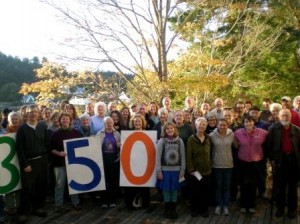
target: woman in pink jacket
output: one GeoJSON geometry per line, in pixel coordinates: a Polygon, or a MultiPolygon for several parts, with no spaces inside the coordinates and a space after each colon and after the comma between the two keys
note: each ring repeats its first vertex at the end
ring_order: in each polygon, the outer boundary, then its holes
{"type": "Polygon", "coordinates": [[[255,214],[255,203],[257,183],[259,175],[260,169],[260,163],[263,163],[264,152],[263,148],[268,132],[262,129],[254,127],[254,121],[252,117],[248,116],[244,118],[244,128],[238,130],[234,133],[238,144],[238,158],[240,189],[240,202],[241,206],[240,213],[247,213],[247,209],[250,214],[255,214]]]}

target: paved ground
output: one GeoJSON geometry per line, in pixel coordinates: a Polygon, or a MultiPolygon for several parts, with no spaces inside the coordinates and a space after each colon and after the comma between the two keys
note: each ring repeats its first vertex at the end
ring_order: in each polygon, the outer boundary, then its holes
{"type": "MultiPolygon", "coordinates": [[[[153,189],[152,194],[152,201],[149,209],[129,210],[125,206],[121,198],[115,209],[102,209],[99,203],[93,203],[88,196],[83,196],[83,211],[74,211],[68,202],[65,204],[63,213],[58,213],[54,211],[54,207],[52,202],[48,202],[47,205],[48,216],[45,218],[31,217],[29,224],[42,224],[46,223],[55,224],[109,224],[121,223],[128,224],[134,223],[141,224],[162,224],[173,223],[206,224],[210,223],[213,224],[218,223],[227,224],[263,224],[276,223],[293,224],[300,223],[300,213],[297,218],[292,220],[285,216],[279,219],[275,217],[270,218],[270,204],[268,200],[257,199],[257,213],[254,215],[247,214],[245,215],[240,213],[239,210],[238,201],[230,204],[231,214],[228,216],[217,216],[213,214],[214,207],[210,207],[210,215],[208,218],[198,217],[194,218],[190,216],[189,209],[184,202],[179,202],[177,211],[178,211],[180,217],[176,220],[169,220],[164,218],[162,214],[163,212],[163,204],[159,202],[156,192],[153,189]]],[[[276,209],[274,208],[274,214],[276,209]]]]}

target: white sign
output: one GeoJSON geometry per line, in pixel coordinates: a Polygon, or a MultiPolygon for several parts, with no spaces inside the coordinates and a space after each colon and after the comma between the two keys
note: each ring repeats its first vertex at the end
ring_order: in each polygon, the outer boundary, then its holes
{"type": "Polygon", "coordinates": [[[155,161],[156,153],[156,149],[155,144],[157,137],[157,131],[121,131],[121,151],[120,160],[121,164],[120,169],[120,186],[145,187],[154,187],[156,182],[155,161]]]}
{"type": "Polygon", "coordinates": [[[103,161],[101,145],[102,145],[99,136],[92,136],[94,137],[72,139],[64,141],[64,148],[66,155],[66,166],[69,190],[69,194],[75,194],[87,192],[105,190],[105,177],[103,165],[103,161]]]}
{"type": "Polygon", "coordinates": [[[20,174],[20,170],[18,158],[16,152],[16,146],[15,142],[16,134],[14,133],[10,134],[0,135],[0,195],[9,193],[9,192],[21,189],[20,174]]]}

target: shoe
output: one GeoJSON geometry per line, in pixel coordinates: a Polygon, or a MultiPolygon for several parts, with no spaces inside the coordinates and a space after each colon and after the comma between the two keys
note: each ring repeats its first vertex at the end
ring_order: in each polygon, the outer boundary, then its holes
{"type": "Polygon", "coordinates": [[[246,214],[246,208],[241,208],[240,211],[240,213],[245,214],[246,214]]]}
{"type": "Polygon", "coordinates": [[[33,215],[40,217],[47,217],[47,213],[42,209],[37,209],[33,211],[33,215]]]}
{"type": "Polygon", "coordinates": [[[111,208],[115,208],[116,206],[116,204],[114,203],[112,203],[108,206],[111,208]]]}
{"type": "Polygon", "coordinates": [[[28,222],[28,216],[24,215],[20,215],[17,219],[17,224],[24,224],[28,222]]]}
{"type": "Polygon", "coordinates": [[[287,216],[291,219],[292,219],[296,218],[297,214],[296,215],[296,211],[288,211],[287,216]]]}
{"type": "Polygon", "coordinates": [[[205,211],[200,214],[200,215],[205,218],[209,217],[209,215],[208,211],[205,211]]]}
{"type": "Polygon", "coordinates": [[[55,212],[58,213],[62,213],[63,209],[62,206],[55,206],[55,212]]]}
{"type": "Polygon", "coordinates": [[[219,206],[218,205],[215,209],[214,214],[216,215],[220,215],[221,213],[221,207],[219,206]]]}
{"type": "Polygon", "coordinates": [[[276,217],[278,218],[283,217],[284,213],[284,211],[282,210],[277,210],[276,213],[276,217]]]}
{"type": "Polygon", "coordinates": [[[255,214],[256,212],[257,211],[253,208],[249,208],[249,213],[251,214],[255,214]]]}
{"type": "Polygon", "coordinates": [[[108,208],[108,204],[102,204],[102,206],[100,206],[104,209],[107,209],[108,208]]]}
{"type": "Polygon", "coordinates": [[[268,200],[269,198],[267,193],[266,192],[261,195],[260,196],[261,200],[262,199],[268,200]]]}
{"type": "Polygon", "coordinates": [[[77,205],[73,205],[74,210],[78,211],[82,210],[82,206],[81,208],[80,204],[75,204],[77,205]]]}
{"type": "Polygon", "coordinates": [[[168,219],[171,219],[171,211],[170,208],[171,210],[170,205],[171,207],[170,203],[171,202],[165,202],[164,217],[168,219]]]}
{"type": "Polygon", "coordinates": [[[177,219],[178,217],[178,215],[176,209],[176,202],[170,202],[170,207],[171,219],[177,219]]]}
{"type": "Polygon", "coordinates": [[[223,215],[226,216],[230,215],[229,214],[229,210],[228,207],[224,207],[223,211],[223,215]]]}
{"type": "Polygon", "coordinates": [[[191,214],[192,217],[196,217],[200,214],[196,211],[192,211],[191,214]]]}

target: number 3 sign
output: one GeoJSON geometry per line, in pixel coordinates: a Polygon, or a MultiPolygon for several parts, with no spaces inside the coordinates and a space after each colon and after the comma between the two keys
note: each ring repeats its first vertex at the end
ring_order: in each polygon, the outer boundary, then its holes
{"type": "Polygon", "coordinates": [[[12,191],[17,190],[21,188],[20,177],[20,173],[19,162],[16,154],[15,139],[15,134],[8,134],[6,135],[0,135],[0,195],[8,193],[12,191]]]}

